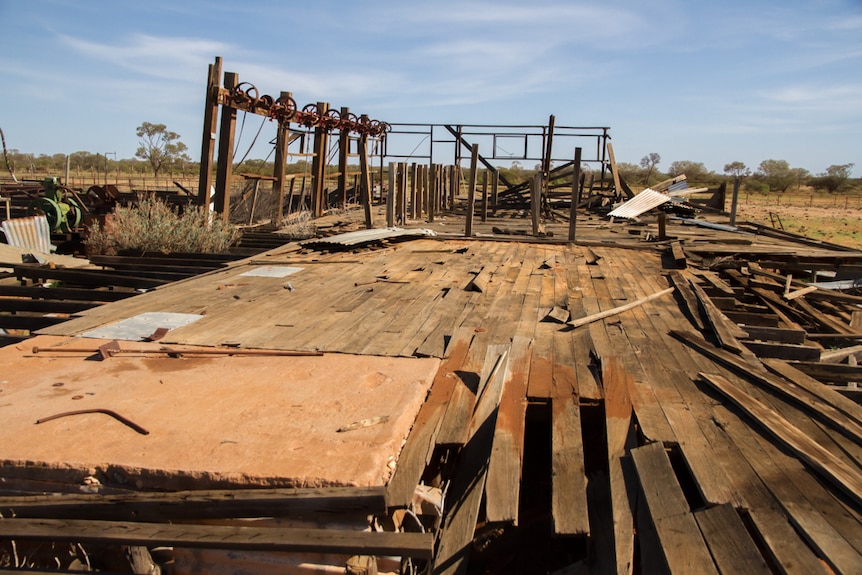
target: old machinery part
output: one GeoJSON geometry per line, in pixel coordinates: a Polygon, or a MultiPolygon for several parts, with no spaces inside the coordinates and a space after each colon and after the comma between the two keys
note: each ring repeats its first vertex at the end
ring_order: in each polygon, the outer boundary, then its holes
{"type": "Polygon", "coordinates": [[[31,201],[27,208],[27,215],[44,214],[52,231],[67,232],[81,225],[85,208],[68,189],[60,185],[58,179],[53,177],[48,177],[43,180],[44,196],[31,201]]]}

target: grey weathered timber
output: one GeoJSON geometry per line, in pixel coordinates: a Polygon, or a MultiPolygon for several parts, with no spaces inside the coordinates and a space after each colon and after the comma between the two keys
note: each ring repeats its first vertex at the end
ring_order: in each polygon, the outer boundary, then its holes
{"type": "Polygon", "coordinates": [[[266,527],[240,527],[216,525],[168,524],[52,519],[2,519],[0,523],[0,538],[19,540],[41,540],[45,541],[156,546],[267,551],[312,552],[376,555],[389,555],[430,559],[433,554],[433,535],[429,533],[405,533],[266,527]]]}
{"type": "Polygon", "coordinates": [[[670,573],[685,575],[699,573],[714,574],[718,573],[709,551],[693,515],[689,511],[689,507],[663,446],[656,442],[631,451],[645,501],[670,573]]]}

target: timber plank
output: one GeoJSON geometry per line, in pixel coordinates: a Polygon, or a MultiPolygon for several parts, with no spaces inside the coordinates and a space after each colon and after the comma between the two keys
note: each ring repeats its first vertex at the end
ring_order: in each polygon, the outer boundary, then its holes
{"type": "MultiPolygon", "coordinates": [[[[734,425],[727,425],[724,429],[729,433],[748,461],[773,494],[783,510],[786,517],[795,527],[792,531],[798,532],[819,555],[838,573],[852,573],[860,563],[860,557],[844,537],[849,536],[840,532],[827,521],[821,511],[828,512],[838,504],[833,499],[830,505],[816,506],[806,500],[806,496],[810,496],[817,490],[824,491],[816,481],[808,488],[805,494],[795,484],[795,480],[808,473],[798,467],[788,467],[787,462],[800,463],[779,452],[769,441],[761,440],[751,428],[742,423],[734,425]]],[[[782,537],[773,530],[775,526],[786,530],[786,525],[776,518],[763,520],[759,512],[751,516],[765,540],[771,535],[774,543],[781,545],[782,537]]],[[[772,551],[781,550],[789,558],[794,546],[789,549],[771,545],[772,551]]],[[[810,568],[802,572],[814,573],[820,570],[811,568],[811,560],[806,558],[805,554],[801,557],[810,568]]],[[[796,551],[804,551],[804,546],[796,545],[796,551]]],[[[798,568],[800,564],[790,563],[798,568]]]]}
{"type": "Polygon", "coordinates": [[[862,474],[844,463],[800,431],[785,419],[757,400],[735,386],[720,375],[700,373],[702,377],[747,414],[752,420],[784,445],[858,504],[862,504],[862,474]]]}
{"type": "Polygon", "coordinates": [[[7,497],[0,497],[0,513],[3,517],[134,521],[159,522],[175,519],[206,519],[252,517],[277,517],[300,513],[385,513],[385,495],[383,487],[330,487],[326,488],[270,489],[189,491],[165,493],[97,494],[72,494],[7,497]]]}
{"type": "Polygon", "coordinates": [[[693,513],[695,518],[718,568],[721,573],[726,573],[758,575],[769,575],[771,571],[756,545],[749,535],[740,517],[730,504],[725,504],[693,513]]]}
{"type": "Polygon", "coordinates": [[[410,433],[398,459],[396,467],[386,487],[387,508],[407,506],[412,500],[415,489],[419,482],[433,450],[439,426],[459,379],[456,373],[462,366],[467,356],[474,334],[472,328],[460,328],[455,333],[449,346],[449,356],[439,367],[427,399],[420,409],[410,433]]]}
{"type": "Polygon", "coordinates": [[[204,548],[268,551],[293,551],[416,557],[430,559],[433,553],[433,535],[429,533],[402,533],[269,527],[262,528],[213,525],[163,524],[57,519],[2,519],[0,523],[0,539],[37,540],[88,543],[204,548]]]}
{"type": "Polygon", "coordinates": [[[527,385],[529,376],[529,359],[531,354],[532,340],[515,335],[512,342],[509,366],[498,413],[485,489],[487,519],[491,522],[511,522],[517,526],[520,494],[520,482],[523,459],[527,385]]]}
{"type": "MultiPolygon", "coordinates": [[[[862,442],[862,427],[859,420],[860,410],[852,407],[852,402],[846,401],[827,389],[820,389],[807,380],[800,386],[792,377],[785,381],[766,372],[747,369],[747,364],[731,354],[713,347],[693,334],[680,331],[671,331],[672,334],[714,360],[733,370],[739,375],[779,395],[792,400],[806,409],[809,413],[857,442],[862,442]]],[[[773,368],[792,376],[792,372],[782,366],[776,361],[772,361],[773,368]]]]}
{"type": "Polygon", "coordinates": [[[634,519],[631,511],[635,506],[637,487],[636,480],[630,468],[630,462],[626,457],[627,452],[636,447],[635,429],[632,425],[632,406],[628,391],[634,382],[619,358],[612,356],[602,359],[602,382],[605,394],[605,409],[610,492],[613,528],[613,544],[616,573],[620,575],[631,573],[633,568],[634,554],[634,519]]]}
{"type": "MultiPolygon", "coordinates": [[[[502,378],[494,378],[500,384],[490,386],[481,396],[475,412],[475,416],[468,427],[474,432],[460,453],[458,465],[448,491],[448,510],[444,516],[437,550],[431,570],[434,575],[447,575],[466,572],[471,544],[473,539],[486,481],[488,465],[491,454],[499,404],[503,387],[502,378]]],[[[498,353],[498,348],[488,349],[488,364],[498,353]]]]}
{"type": "Polygon", "coordinates": [[[573,369],[561,367],[557,361],[554,365],[553,380],[553,396],[551,400],[552,450],[552,485],[551,502],[554,533],[560,535],[584,535],[589,533],[589,520],[587,507],[585,467],[579,403],[573,369]]]}
{"type": "Polygon", "coordinates": [[[689,512],[689,508],[664,448],[660,443],[653,443],[638,448],[631,451],[643,494],[659,540],[666,563],[671,573],[718,573],[713,562],[693,515],[689,512]]]}

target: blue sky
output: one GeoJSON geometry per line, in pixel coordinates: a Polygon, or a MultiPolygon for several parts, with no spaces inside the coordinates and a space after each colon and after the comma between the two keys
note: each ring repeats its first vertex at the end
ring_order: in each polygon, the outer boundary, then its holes
{"type": "MultiPolygon", "coordinates": [[[[206,70],[217,54],[224,59],[224,68],[257,85],[263,94],[292,91],[300,105],[323,100],[389,122],[492,124],[544,124],[553,113],[559,125],[610,126],[617,160],[635,163],[651,151],[661,154],[660,170],[677,160],[697,161],[720,173],[729,161],[743,161],[753,169],[764,159],[782,159],[817,174],[833,164],[855,163],[854,176],[862,176],[862,0],[586,1],[531,2],[455,0],[421,2],[408,0],[196,1],[0,0],[0,123],[9,147],[32,153],[115,152],[119,158],[133,157],[137,144],[135,128],[143,122],[163,123],[181,135],[194,159],[199,156],[206,70]]],[[[267,127],[252,155],[266,157],[267,127]]]]}

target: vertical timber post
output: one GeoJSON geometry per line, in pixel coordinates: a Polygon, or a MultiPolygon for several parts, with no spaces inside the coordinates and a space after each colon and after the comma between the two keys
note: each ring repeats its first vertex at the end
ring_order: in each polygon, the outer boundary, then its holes
{"type": "Polygon", "coordinates": [[[428,221],[432,223],[438,210],[437,201],[437,166],[431,163],[427,168],[428,177],[427,181],[428,183],[427,187],[428,191],[428,221]]]}
{"type": "MultiPolygon", "coordinates": [[[[277,130],[276,144],[274,162],[274,171],[273,175],[275,179],[272,185],[272,192],[273,196],[277,197],[277,204],[275,216],[275,225],[280,226],[284,217],[285,175],[287,152],[290,134],[289,123],[283,123],[279,122],[277,130]]],[[[292,97],[291,92],[281,92],[280,99],[285,98],[292,97]]]]}
{"type": "MultiPolygon", "coordinates": [[[[211,199],[212,177],[212,166],[214,158],[218,116],[220,82],[222,71],[221,57],[216,57],[214,64],[209,65],[202,137],[200,169],[197,200],[198,205],[207,206],[207,210],[211,199]]],[[[64,183],[69,181],[67,176],[64,183]]]]}
{"type": "Polygon", "coordinates": [[[415,220],[423,215],[421,209],[417,209],[416,203],[418,194],[416,192],[416,162],[410,163],[410,218],[415,220]]]}
{"type": "Polygon", "coordinates": [[[540,223],[541,197],[543,177],[541,172],[536,172],[531,180],[531,210],[532,230],[533,236],[539,236],[541,228],[540,223]]]}
{"type": "Polygon", "coordinates": [[[498,199],[499,177],[499,173],[496,169],[493,173],[492,185],[491,190],[491,195],[492,211],[495,216],[497,211],[498,205],[498,199]]]}
{"type": "Polygon", "coordinates": [[[571,198],[569,220],[568,242],[574,242],[576,237],[576,227],[577,209],[579,194],[580,177],[581,173],[580,169],[581,163],[582,147],[575,147],[572,181],[571,198]]]}
{"type": "Polygon", "coordinates": [[[449,195],[450,211],[455,211],[456,190],[460,187],[459,172],[457,165],[451,165],[449,168],[449,195]]]}
{"type": "MultiPolygon", "coordinates": [[[[317,218],[323,215],[325,200],[325,178],[328,148],[328,130],[319,124],[314,131],[312,175],[312,211],[313,217],[317,218]]],[[[322,102],[317,102],[317,112],[320,117],[325,116],[329,108],[328,103],[322,102]]]]}
{"type": "Polygon", "coordinates": [[[372,199],[371,168],[368,153],[368,138],[367,134],[361,134],[359,142],[361,181],[360,185],[361,195],[364,212],[366,229],[373,229],[372,212],[372,199]]]}
{"type": "Polygon", "coordinates": [[[487,221],[488,201],[488,169],[483,170],[482,191],[481,216],[481,220],[483,223],[487,221]]]}
{"type": "Polygon", "coordinates": [[[407,202],[408,198],[407,189],[407,170],[408,164],[402,161],[399,165],[399,196],[400,200],[399,207],[398,218],[402,226],[406,225],[407,217],[407,202]]]}
{"type": "MultiPolygon", "coordinates": [[[[342,207],[347,207],[347,177],[349,146],[349,131],[343,128],[339,128],[339,144],[338,167],[339,172],[338,183],[338,188],[341,199],[342,207]]],[[[340,118],[345,119],[349,113],[349,107],[340,107],[340,118]]]]}
{"type": "Polygon", "coordinates": [[[395,162],[389,162],[388,181],[389,184],[386,202],[387,227],[394,227],[395,221],[396,170],[397,171],[395,162]]]}
{"type": "MultiPolygon", "coordinates": [[[[220,214],[224,221],[229,221],[232,171],[233,167],[233,155],[237,110],[230,106],[223,106],[220,120],[219,147],[214,203],[216,212],[220,214]]],[[[224,88],[229,91],[234,89],[239,83],[238,74],[230,72],[224,72],[224,88]]]]}
{"type": "Polygon", "coordinates": [[[468,188],[468,201],[466,217],[465,234],[466,237],[472,237],[473,233],[473,222],[475,206],[475,193],[477,173],[478,155],[479,144],[473,143],[471,150],[471,155],[470,174],[468,188]]]}
{"type": "Polygon", "coordinates": [[[734,180],[734,185],[732,194],[732,198],[730,218],[730,225],[735,226],[736,217],[737,211],[738,199],[738,195],[740,187],[741,178],[737,175],[734,180]]]}

